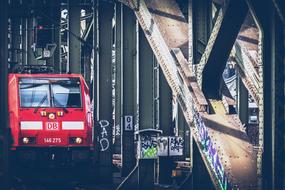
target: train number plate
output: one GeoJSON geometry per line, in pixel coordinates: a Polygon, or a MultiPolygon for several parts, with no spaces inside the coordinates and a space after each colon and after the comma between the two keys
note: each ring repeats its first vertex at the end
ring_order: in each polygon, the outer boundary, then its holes
{"type": "Polygon", "coordinates": [[[59,130],[59,123],[57,122],[46,122],[46,126],[45,124],[46,130],[52,131],[56,131],[59,130]]]}
{"type": "Polygon", "coordinates": [[[61,138],[53,137],[48,138],[50,137],[46,138],[43,138],[43,142],[45,143],[52,144],[58,144],[62,143],[62,139],[61,138]]]}

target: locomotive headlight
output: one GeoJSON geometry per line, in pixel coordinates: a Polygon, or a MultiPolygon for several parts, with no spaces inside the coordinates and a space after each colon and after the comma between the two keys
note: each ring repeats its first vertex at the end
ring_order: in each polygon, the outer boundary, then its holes
{"type": "Polygon", "coordinates": [[[75,140],[76,145],[77,144],[81,144],[83,140],[81,139],[83,138],[77,137],[75,140]]]}
{"type": "Polygon", "coordinates": [[[55,119],[55,114],[54,113],[50,113],[48,117],[50,118],[48,119],[55,119]]]}
{"type": "Polygon", "coordinates": [[[22,140],[24,144],[28,144],[29,142],[29,138],[28,137],[24,137],[22,140]]]}

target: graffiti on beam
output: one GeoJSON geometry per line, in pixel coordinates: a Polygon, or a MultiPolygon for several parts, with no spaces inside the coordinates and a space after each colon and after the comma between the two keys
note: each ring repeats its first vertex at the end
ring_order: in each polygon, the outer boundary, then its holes
{"type": "Polygon", "coordinates": [[[120,136],[121,135],[121,131],[120,126],[119,124],[115,126],[115,136],[120,136]]]}
{"type": "Polygon", "coordinates": [[[199,136],[199,140],[202,145],[203,149],[203,151],[206,155],[207,159],[209,162],[218,180],[221,187],[221,189],[225,190],[227,189],[231,189],[229,184],[223,167],[220,161],[217,150],[216,149],[214,146],[214,144],[211,140],[205,125],[202,119],[202,118],[198,112],[194,111],[194,123],[198,131],[199,136]]]}
{"type": "Polygon", "coordinates": [[[169,144],[168,137],[160,137],[158,140],[158,156],[168,156],[169,144]]]}
{"type": "Polygon", "coordinates": [[[152,159],[157,158],[158,146],[157,138],[156,136],[146,135],[141,135],[140,138],[140,154],[139,154],[141,159],[152,159]]]}
{"type": "Polygon", "coordinates": [[[184,142],[182,137],[169,137],[169,155],[172,156],[182,156],[183,154],[183,144],[184,142]]]}
{"type": "Polygon", "coordinates": [[[184,141],[182,137],[176,136],[159,136],[157,142],[158,140],[158,151],[157,155],[160,156],[182,156],[183,154],[184,141]]]}
{"type": "Polygon", "coordinates": [[[101,131],[100,135],[99,135],[100,151],[104,152],[104,151],[108,150],[109,146],[109,144],[108,135],[109,135],[107,131],[108,127],[110,127],[110,125],[108,121],[106,120],[100,120],[99,123],[101,131]]]}

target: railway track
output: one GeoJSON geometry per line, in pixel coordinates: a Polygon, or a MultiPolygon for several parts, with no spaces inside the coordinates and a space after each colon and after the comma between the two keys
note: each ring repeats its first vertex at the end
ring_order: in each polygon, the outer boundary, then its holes
{"type": "Polygon", "coordinates": [[[104,185],[100,184],[100,181],[86,171],[79,168],[74,168],[70,169],[66,168],[65,169],[51,168],[47,169],[39,168],[31,168],[29,169],[25,168],[21,170],[17,169],[12,178],[11,186],[11,190],[108,190],[115,189],[116,184],[110,185],[104,185]]]}

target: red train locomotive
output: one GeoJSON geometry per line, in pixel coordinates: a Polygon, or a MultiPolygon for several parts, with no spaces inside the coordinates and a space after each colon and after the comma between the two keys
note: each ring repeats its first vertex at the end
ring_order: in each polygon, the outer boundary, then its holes
{"type": "Polygon", "coordinates": [[[55,152],[60,150],[59,156],[73,160],[77,160],[88,158],[93,146],[93,135],[92,116],[89,90],[82,76],[77,74],[9,74],[9,107],[10,127],[12,138],[12,152],[24,159],[34,160],[48,152],[51,160],[56,156],[55,152]]]}

